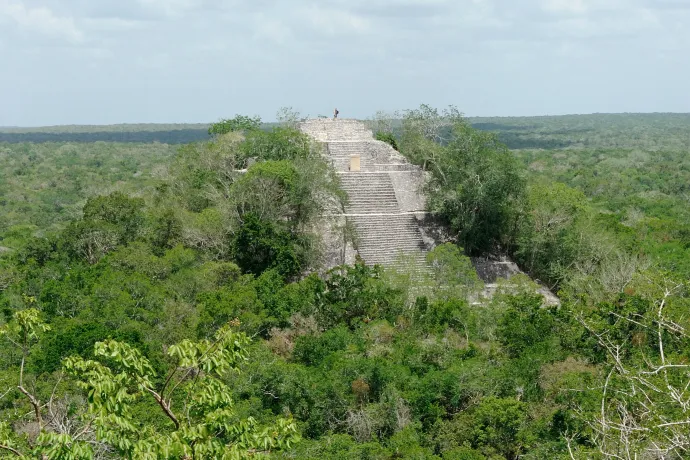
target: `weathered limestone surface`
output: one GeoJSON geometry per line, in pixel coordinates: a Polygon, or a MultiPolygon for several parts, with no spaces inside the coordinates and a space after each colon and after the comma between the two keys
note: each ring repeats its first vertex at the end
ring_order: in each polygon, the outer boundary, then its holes
{"type": "Polygon", "coordinates": [[[355,142],[373,140],[372,132],[362,123],[356,120],[344,119],[336,119],[321,118],[309,120],[301,124],[301,130],[312,137],[317,141],[327,143],[337,141],[355,142]]]}
{"type": "Polygon", "coordinates": [[[420,170],[410,170],[406,171],[390,171],[389,174],[400,210],[404,212],[418,212],[426,210],[426,200],[422,190],[425,179],[424,172],[420,170]]]}
{"type": "MultiPolygon", "coordinates": [[[[301,130],[326,146],[326,154],[338,172],[343,188],[348,193],[349,201],[342,215],[346,222],[339,221],[341,229],[348,225],[355,231],[354,251],[369,264],[393,265],[403,256],[408,260],[412,259],[421,265],[425,265],[425,253],[434,246],[433,238],[420,225],[424,220],[426,205],[421,189],[424,179],[421,169],[411,164],[388,144],[374,139],[373,134],[364,124],[356,120],[338,119],[316,119],[301,123],[301,130]],[[359,171],[350,171],[351,157],[358,154],[360,161],[359,171]]],[[[346,247],[342,251],[344,238],[331,234],[327,239],[333,244],[339,244],[342,250],[329,249],[329,265],[337,265],[352,258],[352,252],[346,247]],[[334,258],[333,254],[339,255],[340,259],[334,258]]]]}

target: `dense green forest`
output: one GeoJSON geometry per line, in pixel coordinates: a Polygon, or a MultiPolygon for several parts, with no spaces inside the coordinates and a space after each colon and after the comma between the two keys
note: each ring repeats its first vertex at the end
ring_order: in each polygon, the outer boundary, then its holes
{"type": "Polygon", "coordinates": [[[140,194],[161,183],[176,152],[176,148],[165,144],[128,144],[97,142],[84,144],[62,143],[44,143],[0,144],[0,246],[15,248],[28,236],[59,230],[68,222],[80,217],[87,198],[119,191],[130,194],[140,194]]]}
{"type": "Polygon", "coordinates": [[[239,117],[212,125],[210,140],[185,145],[88,143],[0,144],[0,203],[2,207],[0,270],[0,458],[228,458],[497,460],[501,459],[682,458],[690,446],[688,336],[690,222],[687,218],[688,125],[682,115],[641,115],[469,120],[453,109],[441,111],[423,105],[398,117],[371,119],[376,132],[428,172],[429,209],[445,223],[456,239],[428,253],[429,271],[369,267],[360,262],[323,273],[319,264],[322,247],[317,224],[324,210],[347,200],[318,146],[294,128],[294,120],[262,129],[258,119],[239,117]],[[468,255],[510,254],[526,272],[558,291],[563,304],[547,307],[530,279],[517,277],[479,306],[468,301],[482,288],[468,255]]]}

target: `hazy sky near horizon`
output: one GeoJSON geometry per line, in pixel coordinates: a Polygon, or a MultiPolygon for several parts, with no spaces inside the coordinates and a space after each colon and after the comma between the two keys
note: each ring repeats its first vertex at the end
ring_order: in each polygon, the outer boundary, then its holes
{"type": "Polygon", "coordinates": [[[30,126],[56,124],[103,124],[127,122],[205,122],[242,113],[273,120],[278,107],[291,106],[305,115],[330,114],[337,105],[343,117],[367,117],[376,111],[412,108],[423,102],[440,107],[452,104],[469,116],[503,116],[606,112],[690,112],[690,0],[192,0],[0,0],[0,126],[30,126]]]}

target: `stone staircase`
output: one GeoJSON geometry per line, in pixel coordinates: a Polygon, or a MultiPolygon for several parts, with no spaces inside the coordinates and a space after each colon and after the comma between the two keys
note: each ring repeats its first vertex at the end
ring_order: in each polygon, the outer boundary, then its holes
{"type": "Polygon", "coordinates": [[[403,258],[414,261],[415,265],[422,267],[425,263],[425,246],[421,238],[416,217],[409,214],[363,214],[349,216],[348,219],[354,223],[358,232],[357,250],[361,258],[370,265],[378,264],[386,266],[390,266],[399,263],[403,258]]]}
{"type": "Polygon", "coordinates": [[[390,177],[387,173],[372,173],[352,172],[350,173],[340,173],[339,175],[343,189],[348,193],[349,198],[349,202],[345,210],[347,214],[399,214],[399,209],[395,192],[390,177]]]}
{"type": "Polygon", "coordinates": [[[419,269],[424,270],[427,249],[421,234],[416,214],[404,211],[400,198],[409,194],[409,190],[396,190],[396,184],[401,182],[399,176],[393,182],[391,174],[404,174],[408,171],[418,171],[417,167],[409,163],[396,151],[386,143],[375,140],[371,131],[360,121],[343,119],[314,119],[302,123],[301,130],[326,146],[326,153],[339,175],[342,187],[349,197],[344,216],[347,222],[354,224],[357,236],[354,246],[358,254],[366,263],[392,266],[402,262],[411,262],[419,269]],[[352,155],[360,155],[360,171],[350,171],[350,160],[352,155]]]}
{"type": "Polygon", "coordinates": [[[348,141],[331,141],[327,143],[328,156],[337,171],[349,171],[350,159],[352,155],[359,155],[361,159],[362,163],[361,171],[407,171],[415,169],[416,167],[407,162],[401,155],[384,142],[375,140],[354,142],[348,141]]]}

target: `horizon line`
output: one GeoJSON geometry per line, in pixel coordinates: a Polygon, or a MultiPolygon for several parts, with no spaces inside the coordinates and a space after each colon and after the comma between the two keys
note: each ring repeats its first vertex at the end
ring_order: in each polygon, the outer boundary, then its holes
{"type": "MultiPolygon", "coordinates": [[[[195,126],[209,126],[217,121],[201,122],[196,121],[184,122],[163,122],[129,122],[96,124],[82,123],[55,124],[35,125],[14,125],[0,126],[0,130],[13,129],[35,129],[48,128],[71,127],[119,127],[151,125],[195,126]]],[[[690,115],[690,112],[593,112],[589,113],[546,114],[538,115],[495,115],[483,116],[462,114],[465,119],[471,119],[532,118],[552,118],[582,116],[607,115],[690,115]]],[[[327,116],[308,116],[304,118],[300,118],[301,121],[310,119],[331,118],[327,116]]],[[[368,121],[372,118],[341,118],[360,121],[368,121]]],[[[266,121],[262,120],[262,124],[271,124],[280,123],[276,120],[266,121]]],[[[396,120],[402,119],[400,118],[393,118],[396,120]]]]}

